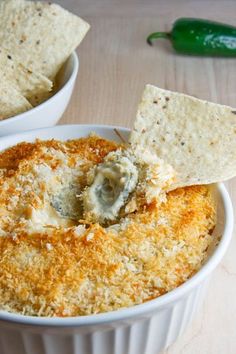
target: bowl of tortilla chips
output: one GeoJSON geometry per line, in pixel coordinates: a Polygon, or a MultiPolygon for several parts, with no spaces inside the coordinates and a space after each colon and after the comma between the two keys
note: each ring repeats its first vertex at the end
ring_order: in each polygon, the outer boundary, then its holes
{"type": "MultiPolygon", "coordinates": [[[[126,215],[117,216],[108,227],[102,223],[77,219],[74,226],[67,225],[62,231],[61,238],[57,237],[60,227],[48,224],[53,216],[36,218],[37,223],[44,220],[43,231],[19,236],[12,231],[10,222],[10,234],[1,236],[2,257],[0,271],[1,290],[0,295],[1,304],[0,319],[1,332],[0,350],[7,354],[45,353],[102,354],[155,354],[172,344],[188,327],[204,296],[209,277],[222,259],[231,240],[233,225],[233,212],[230,197],[222,182],[236,176],[236,133],[235,110],[229,107],[207,102],[196,98],[146,85],[132,131],[121,127],[90,125],[66,125],[31,131],[6,137],[0,139],[2,174],[7,195],[6,184],[21,170],[17,185],[12,182],[11,187],[18,193],[22,184],[31,193],[36,193],[32,186],[27,162],[32,161],[32,169],[45,177],[44,191],[51,185],[55,187],[56,183],[65,190],[66,173],[62,173],[60,161],[68,161],[67,167],[78,169],[84,166],[78,156],[87,159],[95,165],[94,173],[100,178],[102,169],[106,171],[106,183],[113,176],[106,153],[107,143],[114,158],[114,144],[124,144],[126,149],[118,150],[118,155],[131,148],[137,153],[141,147],[151,154],[147,170],[158,156],[173,168],[164,171],[159,169],[159,160],[151,178],[144,178],[144,186],[150,186],[151,200],[147,199],[141,214],[131,205],[126,215]],[[179,219],[175,231],[168,232],[167,225],[161,214],[163,207],[173,217],[174,223],[179,219]],[[203,207],[210,190],[216,204],[212,229],[207,226],[213,210],[211,206],[203,207]],[[185,200],[183,212],[179,209],[179,199],[191,190],[195,190],[194,203],[189,199],[185,200]],[[160,281],[169,279],[176,284],[163,293],[158,291],[164,288],[160,281]],[[201,244],[204,257],[199,261],[199,254],[194,258],[196,248],[201,244]],[[146,242],[156,237],[158,241],[156,245],[157,253],[146,242]],[[153,200],[165,191],[166,197],[156,206],[153,200]],[[168,250],[164,242],[171,238],[175,241],[168,250]],[[168,171],[173,171],[175,176],[167,185],[168,171]],[[175,199],[168,210],[167,205],[170,194],[175,199]],[[192,272],[186,273],[196,262],[200,267],[192,272]],[[122,233],[116,232],[120,222],[126,231],[122,233]],[[128,259],[132,264],[127,264],[127,259],[134,245],[135,254],[128,259]],[[152,268],[158,266],[154,283],[152,268]],[[206,235],[211,244],[201,243],[206,235]],[[47,228],[56,235],[56,242],[52,237],[47,228]],[[139,245],[136,240],[141,236],[146,232],[139,245]],[[156,208],[155,220],[147,217],[152,215],[156,208]],[[59,169],[57,178],[52,174],[50,183],[50,173],[55,173],[59,169]],[[77,235],[72,235],[73,227],[77,228],[77,235]],[[143,295],[142,301],[137,300],[137,294],[143,295]],[[162,252],[168,261],[163,264],[162,252]],[[145,258],[145,250],[151,253],[145,258]],[[22,253],[26,251],[25,256],[22,263],[22,253]],[[33,304],[36,312],[30,312],[33,304]],[[61,158],[68,153],[72,154],[66,158],[61,158]],[[179,283],[178,278],[182,273],[183,277],[179,283]],[[46,153],[46,164],[42,158],[46,153]],[[42,259],[51,261],[38,263],[42,259]],[[114,250],[110,258],[109,250],[114,250]],[[122,250],[122,258],[117,257],[122,250]],[[131,230],[127,231],[131,221],[131,230]],[[120,277],[117,282],[115,274],[120,277]],[[55,312],[47,312],[48,308],[55,312]],[[165,236],[159,239],[161,233],[165,236]]],[[[130,196],[122,198],[125,207],[142,185],[136,184],[136,188],[129,190],[130,196]]],[[[18,205],[13,197],[12,203],[4,202],[8,209],[2,207],[2,212],[11,212],[18,205]]],[[[32,219],[32,214],[28,213],[23,226],[32,219]]],[[[122,158],[127,167],[134,160],[127,162],[128,155],[122,158]]],[[[142,200],[146,198],[145,192],[142,188],[142,200]]],[[[75,170],[67,176],[73,177],[75,170]]],[[[104,192],[109,192],[110,188],[105,188],[104,192]]],[[[105,198],[102,203],[105,207],[105,198]]]]}
{"type": "Polygon", "coordinates": [[[69,12],[58,5],[45,2],[39,2],[10,0],[1,2],[0,7],[0,72],[1,76],[0,89],[0,136],[26,130],[54,125],[61,117],[68,103],[72,93],[78,70],[78,60],[75,50],[89,30],[89,24],[79,17],[69,12]]]}

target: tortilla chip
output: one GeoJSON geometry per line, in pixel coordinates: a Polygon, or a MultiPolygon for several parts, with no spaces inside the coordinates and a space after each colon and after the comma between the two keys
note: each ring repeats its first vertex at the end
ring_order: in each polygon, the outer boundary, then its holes
{"type": "Polygon", "coordinates": [[[1,78],[0,83],[0,120],[11,117],[24,112],[32,108],[32,105],[28,102],[26,98],[20,94],[18,90],[17,90],[13,87],[11,82],[7,81],[5,78],[1,78]]]}
{"type": "Polygon", "coordinates": [[[41,73],[53,81],[57,73],[63,64],[72,52],[79,44],[89,29],[90,25],[77,16],[70,13],[58,5],[45,2],[33,2],[22,0],[9,0],[0,2],[0,44],[15,56],[18,56],[18,61],[23,63],[26,67],[33,71],[41,73]]]}
{"type": "Polygon", "coordinates": [[[16,61],[14,56],[3,48],[0,47],[0,76],[11,82],[12,86],[22,94],[33,106],[40,103],[47,98],[52,88],[52,82],[48,79],[39,73],[33,72],[20,63],[16,61]]]}
{"type": "Polygon", "coordinates": [[[171,189],[179,187],[197,184],[208,184],[228,180],[236,175],[236,110],[230,107],[212,103],[182,94],[161,89],[151,85],[147,85],[144,91],[141,102],[139,106],[134,127],[129,140],[132,145],[140,145],[148,148],[171,165],[177,171],[177,182],[171,189]]]}

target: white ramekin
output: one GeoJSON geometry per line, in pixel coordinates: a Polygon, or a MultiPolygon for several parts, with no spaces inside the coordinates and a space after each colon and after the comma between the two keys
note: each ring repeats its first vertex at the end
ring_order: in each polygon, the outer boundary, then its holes
{"type": "Polygon", "coordinates": [[[58,79],[58,84],[59,88],[55,94],[44,102],[33,108],[25,112],[10,118],[0,121],[0,136],[6,136],[4,135],[14,134],[18,132],[23,132],[30,129],[36,129],[45,127],[49,127],[55,125],[59,120],[63,114],[68,104],[72,94],[78,71],[79,67],[79,60],[76,52],[73,52],[68,59],[60,71],[58,79]]]}
{"type": "MultiPolygon", "coordinates": [[[[221,260],[230,242],[233,226],[233,214],[232,205],[226,189],[222,183],[214,186],[219,201],[218,206],[218,221],[214,233],[222,236],[219,243],[199,272],[178,288],[158,298],[137,306],[108,313],[70,318],[46,318],[23,316],[0,311],[0,354],[155,354],[172,344],[181,333],[188,327],[204,296],[205,289],[210,275],[221,260]]],[[[52,138],[64,140],[84,136],[92,131],[108,139],[119,140],[114,130],[115,127],[107,126],[83,125],[69,125],[31,131],[0,139],[0,150],[22,141],[32,141],[36,138],[47,139],[52,138]]],[[[116,127],[125,139],[128,135],[128,129],[116,127]]]]}

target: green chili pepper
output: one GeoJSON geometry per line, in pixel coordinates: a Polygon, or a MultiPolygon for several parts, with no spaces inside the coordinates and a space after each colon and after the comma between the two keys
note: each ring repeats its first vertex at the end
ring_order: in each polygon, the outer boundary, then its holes
{"type": "Polygon", "coordinates": [[[179,18],[173,25],[171,33],[163,32],[158,32],[150,34],[147,39],[147,41],[151,46],[154,39],[165,38],[171,40],[174,49],[180,53],[194,55],[217,56],[236,57],[236,27],[220,23],[207,20],[190,18],[179,18]]]}

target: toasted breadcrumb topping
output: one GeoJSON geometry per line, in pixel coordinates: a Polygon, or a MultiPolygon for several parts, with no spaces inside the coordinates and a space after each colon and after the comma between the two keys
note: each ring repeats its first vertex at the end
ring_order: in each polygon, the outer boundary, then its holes
{"type": "Polygon", "coordinates": [[[216,205],[210,189],[205,186],[195,186],[178,189],[168,193],[164,202],[158,203],[143,204],[136,210],[127,214],[115,224],[106,227],[83,220],[80,194],[87,184],[87,172],[94,166],[102,162],[107,154],[120,148],[117,144],[95,136],[64,142],[52,140],[18,144],[0,154],[0,216],[0,309],[27,315],[44,316],[71,316],[86,315],[110,311],[139,304],[159,296],[177,287],[199,270],[208,255],[207,250],[214,240],[212,233],[216,220],[216,205]]]}

